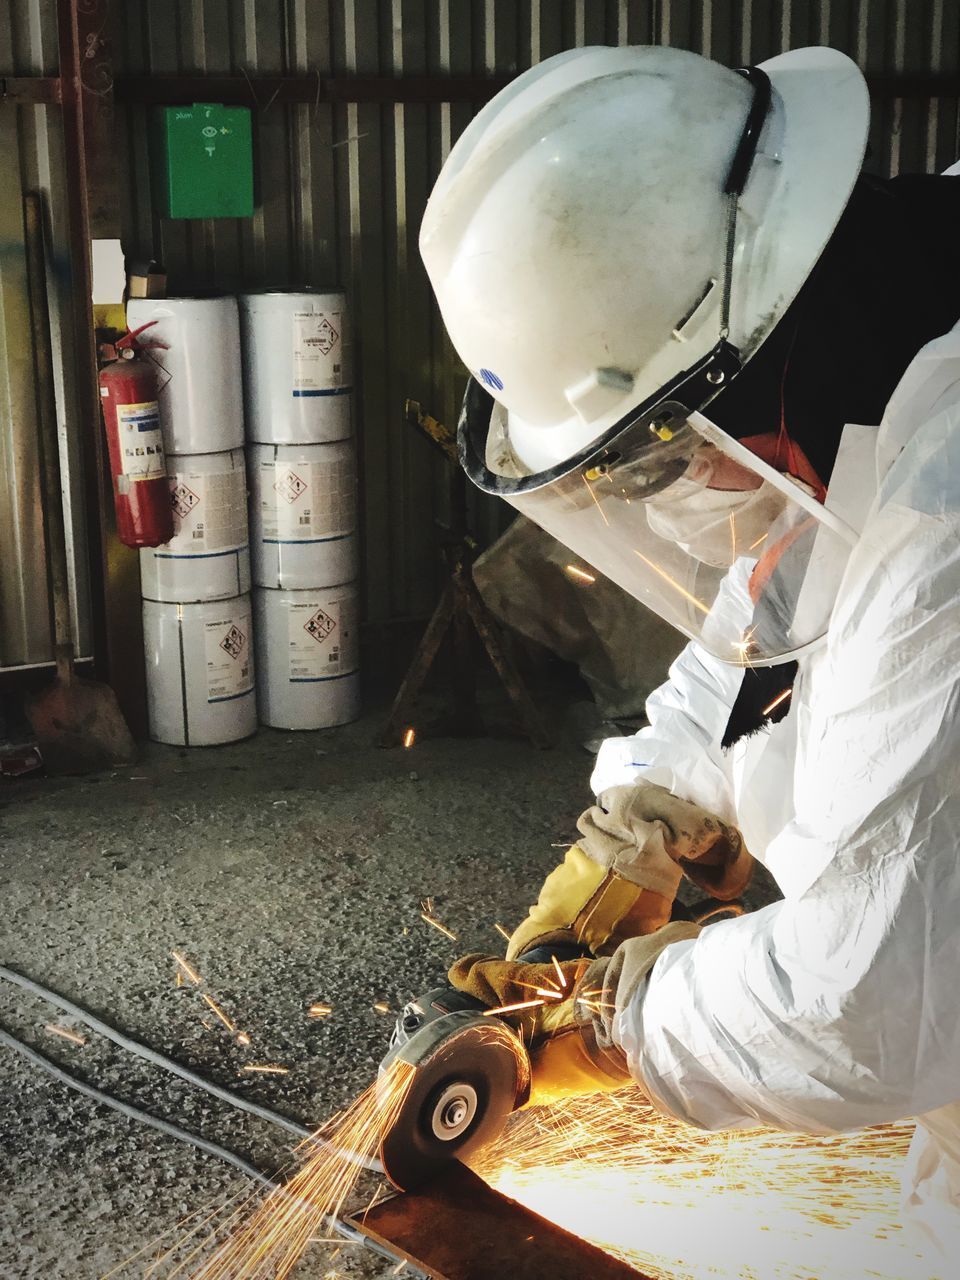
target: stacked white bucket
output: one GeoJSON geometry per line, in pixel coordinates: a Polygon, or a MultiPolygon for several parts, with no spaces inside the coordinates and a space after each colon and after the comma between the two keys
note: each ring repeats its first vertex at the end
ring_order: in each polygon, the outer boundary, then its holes
{"type": "Polygon", "coordinates": [[[250,528],[260,720],[266,725],[284,729],[316,729],[346,723],[359,715],[356,469],[351,419],[351,351],[345,299],[342,293],[264,292],[240,297],[250,498],[250,528]]]}
{"type": "Polygon", "coordinates": [[[238,309],[235,297],[206,298],[130,299],[126,312],[131,331],[155,321],[143,336],[158,364],[160,413],[175,522],[175,537],[163,547],[140,550],[150,734],[156,741],[198,747],[235,741],[253,734],[257,726],[246,484],[243,447],[242,387],[238,309]]]}

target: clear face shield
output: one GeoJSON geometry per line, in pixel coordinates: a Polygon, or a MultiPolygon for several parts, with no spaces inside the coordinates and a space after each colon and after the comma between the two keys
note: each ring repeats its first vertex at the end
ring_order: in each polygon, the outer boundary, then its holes
{"type": "Polygon", "coordinates": [[[602,442],[559,468],[523,476],[509,445],[505,410],[474,382],[469,385],[460,426],[461,456],[468,474],[483,490],[500,495],[590,565],[724,661],[762,665],[788,660],[824,636],[855,533],[817,501],[802,482],[777,472],[691,407],[696,400],[716,393],[707,375],[719,376],[733,357],[720,346],[667,397],[613,428],[602,442]]]}
{"type": "Polygon", "coordinates": [[[723,661],[767,665],[790,659],[824,636],[855,533],[817,501],[807,486],[775,470],[709,421],[701,412],[743,367],[740,352],[726,340],[737,203],[746,182],[769,103],[769,81],[760,69],[743,70],[756,92],[724,190],[731,200],[719,341],[708,355],[673,379],[581,453],[548,470],[531,475],[518,460],[510,444],[508,414],[473,378],[468,384],[459,426],[459,453],[466,472],[479,488],[505,499],[581,558],[723,661]]]}

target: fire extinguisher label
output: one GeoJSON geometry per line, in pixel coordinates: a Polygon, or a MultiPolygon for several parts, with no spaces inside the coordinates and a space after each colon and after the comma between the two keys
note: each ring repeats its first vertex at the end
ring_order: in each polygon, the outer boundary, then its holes
{"type": "Polygon", "coordinates": [[[290,605],[289,614],[289,679],[294,682],[312,682],[335,678],[354,672],[358,666],[356,608],[353,597],[339,600],[290,605]]]}
{"type": "Polygon", "coordinates": [[[135,481],[148,480],[163,476],[166,471],[158,406],[157,402],[119,404],[116,409],[123,476],[135,481]]]}
{"type": "Polygon", "coordinates": [[[356,488],[354,459],[350,457],[326,462],[265,462],[261,464],[260,483],[262,528],[264,539],[282,542],[303,542],[327,540],[348,535],[356,529],[356,488]]]}
{"type": "Polygon", "coordinates": [[[341,312],[294,312],[292,339],[292,391],[294,395],[312,392],[322,393],[340,388],[344,380],[341,336],[343,327],[341,312]]]}
{"type": "Polygon", "coordinates": [[[253,688],[253,666],[250,641],[251,625],[249,611],[205,622],[205,648],[207,679],[207,701],[211,703],[229,700],[246,694],[253,688]]]}

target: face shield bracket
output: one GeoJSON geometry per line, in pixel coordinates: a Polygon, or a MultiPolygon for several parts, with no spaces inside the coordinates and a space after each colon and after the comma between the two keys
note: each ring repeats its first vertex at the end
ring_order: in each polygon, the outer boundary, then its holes
{"type": "MultiPolygon", "coordinates": [[[[646,425],[650,442],[643,451],[648,457],[652,475],[660,470],[674,438],[689,430],[687,423],[691,414],[702,410],[740,370],[743,362],[737,349],[722,339],[708,355],[672,380],[610,427],[599,440],[557,466],[531,475],[512,477],[496,474],[487,466],[487,443],[496,401],[472,376],[468,381],[458,427],[458,446],[461,463],[473,483],[483,491],[508,499],[542,488],[579,470],[585,471],[612,463],[620,439],[646,425]]],[[[667,469],[662,484],[670,484],[676,477],[675,469],[667,469]]],[[[652,479],[649,493],[655,492],[658,483],[652,479]]],[[[636,444],[631,447],[632,458],[638,458],[636,444]]]]}

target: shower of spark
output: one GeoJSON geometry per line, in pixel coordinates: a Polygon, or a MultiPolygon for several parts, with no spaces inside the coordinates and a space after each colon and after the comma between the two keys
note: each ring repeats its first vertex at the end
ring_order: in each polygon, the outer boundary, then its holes
{"type": "Polygon", "coordinates": [[[741,1280],[746,1277],[768,1280],[863,1280],[937,1280],[937,1266],[924,1264],[907,1232],[898,1223],[898,1173],[913,1128],[911,1123],[818,1139],[760,1129],[717,1133],[695,1130],[653,1110],[638,1089],[615,1093],[571,1099],[548,1109],[528,1109],[514,1114],[500,1138],[471,1159],[472,1166],[491,1186],[658,1280],[741,1280]]]}
{"type": "MultiPolygon", "coordinates": [[[[192,1280],[286,1280],[307,1247],[317,1236],[324,1236],[328,1218],[339,1215],[346,1199],[354,1188],[362,1170],[362,1160],[372,1156],[397,1118],[413,1079],[413,1067],[397,1062],[390,1072],[360,1095],[351,1106],[320,1131],[324,1146],[307,1139],[300,1149],[308,1155],[303,1167],[281,1186],[267,1193],[246,1217],[234,1222],[227,1238],[210,1242],[213,1252],[190,1273],[192,1280]]],[[[178,1267],[174,1275],[186,1274],[178,1267]]]]}

